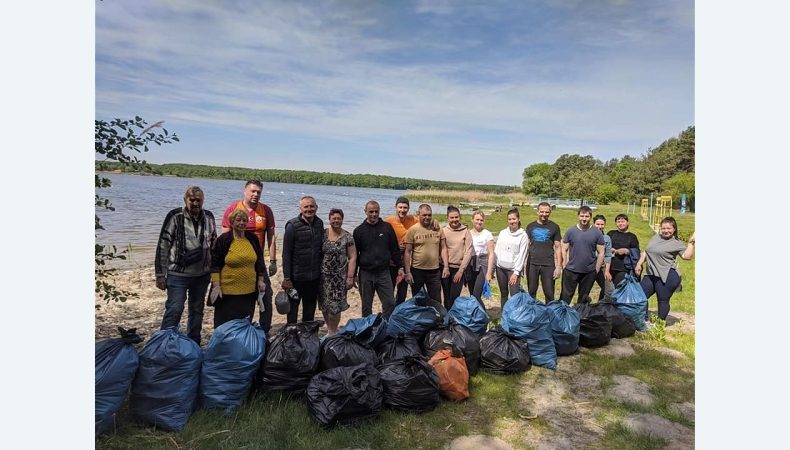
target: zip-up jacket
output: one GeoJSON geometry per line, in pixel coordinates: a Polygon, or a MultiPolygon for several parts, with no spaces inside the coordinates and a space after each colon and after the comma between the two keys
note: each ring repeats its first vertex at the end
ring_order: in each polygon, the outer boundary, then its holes
{"type": "Polygon", "coordinates": [[[159,236],[155,258],[155,273],[157,277],[173,274],[184,276],[200,276],[209,273],[211,259],[211,249],[217,237],[214,216],[209,210],[203,210],[195,220],[183,206],[170,211],[164,220],[159,236]],[[185,256],[189,251],[202,248],[202,259],[191,264],[185,264],[185,256]]]}
{"type": "Polygon", "coordinates": [[[358,268],[367,271],[376,271],[388,269],[391,260],[397,268],[403,267],[403,264],[397,238],[392,226],[383,220],[379,219],[376,223],[372,225],[365,220],[353,230],[353,235],[356,249],[358,253],[357,262],[358,268]]]}
{"type": "Polygon", "coordinates": [[[311,225],[306,220],[300,215],[288,221],[285,226],[282,255],[283,259],[283,276],[288,279],[299,281],[312,281],[320,278],[320,268],[322,260],[322,243],[324,232],[323,222],[319,217],[315,216],[311,225]]]}

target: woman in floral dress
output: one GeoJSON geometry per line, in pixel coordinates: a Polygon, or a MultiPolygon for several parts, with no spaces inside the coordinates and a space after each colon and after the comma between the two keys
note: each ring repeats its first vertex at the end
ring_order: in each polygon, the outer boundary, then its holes
{"type": "Polygon", "coordinates": [[[357,253],[352,235],[342,228],[344,214],[342,210],[333,208],[329,213],[329,219],[330,227],[325,230],[322,247],[323,253],[319,297],[319,305],[327,326],[329,336],[336,334],[340,321],[341,313],[349,308],[347,301],[347,291],[353,287],[357,253]]]}

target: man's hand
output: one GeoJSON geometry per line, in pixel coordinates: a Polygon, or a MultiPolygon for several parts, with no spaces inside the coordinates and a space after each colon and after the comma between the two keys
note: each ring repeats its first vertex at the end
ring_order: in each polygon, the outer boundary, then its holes
{"type": "Polygon", "coordinates": [[[277,271],[277,265],[276,261],[270,261],[270,264],[268,268],[268,274],[270,277],[275,275],[277,271]]]}
{"type": "Polygon", "coordinates": [[[553,279],[555,279],[555,280],[559,278],[561,274],[561,270],[562,270],[560,266],[555,266],[555,268],[553,272],[553,279]]]}
{"type": "Polygon", "coordinates": [[[445,266],[442,271],[441,278],[448,278],[450,274],[450,272],[449,267],[445,266]]]}
{"type": "Polygon", "coordinates": [[[156,287],[161,290],[165,290],[166,288],[166,280],[165,276],[157,276],[156,279],[156,287]]]}
{"type": "Polygon", "coordinates": [[[414,282],[412,275],[410,271],[409,273],[405,273],[405,281],[409,284],[413,284],[414,282]]]}
{"type": "Polygon", "coordinates": [[[440,223],[436,219],[432,219],[431,226],[432,230],[435,231],[439,231],[440,229],[440,223]]]}
{"type": "Polygon", "coordinates": [[[604,272],[604,276],[606,281],[612,281],[612,277],[610,272],[609,270],[605,270],[604,272]]]}
{"type": "Polygon", "coordinates": [[[289,279],[284,279],[281,284],[282,289],[287,291],[287,290],[292,288],[293,286],[292,281],[289,279]]]}

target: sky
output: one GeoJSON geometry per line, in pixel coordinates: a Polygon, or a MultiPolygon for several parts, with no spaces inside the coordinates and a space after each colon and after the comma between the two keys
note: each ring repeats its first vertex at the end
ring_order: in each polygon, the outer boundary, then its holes
{"type": "Polygon", "coordinates": [[[144,155],[152,163],[173,162],[230,166],[378,174],[488,184],[521,185],[523,168],[542,162],[552,163],[562,154],[592,155],[602,161],[629,155],[638,157],[694,124],[694,3],[690,1],[567,0],[549,1],[263,1],[134,1],[97,2],[95,6],[95,114],[98,119],[141,116],[151,123],[164,119],[166,128],[180,137],[180,143],[164,146],[144,155]]]}

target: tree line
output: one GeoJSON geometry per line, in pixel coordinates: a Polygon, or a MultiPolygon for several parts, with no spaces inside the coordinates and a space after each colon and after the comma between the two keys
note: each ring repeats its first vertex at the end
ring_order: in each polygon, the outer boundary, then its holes
{"type": "Polygon", "coordinates": [[[627,155],[620,159],[616,158],[603,162],[589,155],[563,154],[553,163],[536,163],[524,169],[522,187],[525,194],[533,196],[586,198],[605,205],[612,202],[627,203],[636,202],[652,193],[656,195],[669,195],[673,197],[673,208],[679,207],[681,194],[686,194],[688,207],[693,210],[694,195],[695,145],[695,126],[690,126],[676,137],[671,137],[655,148],[651,148],[639,158],[627,155]]]}
{"type": "Polygon", "coordinates": [[[494,185],[484,185],[478,184],[420,179],[367,174],[340,174],[336,173],[278,169],[258,169],[173,163],[161,164],[150,164],[144,172],[138,168],[112,161],[95,161],[95,171],[115,171],[184,177],[239,180],[257,179],[264,182],[295,183],[313,185],[345,186],[405,190],[416,190],[439,189],[460,191],[461,190],[477,190],[496,193],[507,193],[518,189],[514,186],[494,185]]]}

